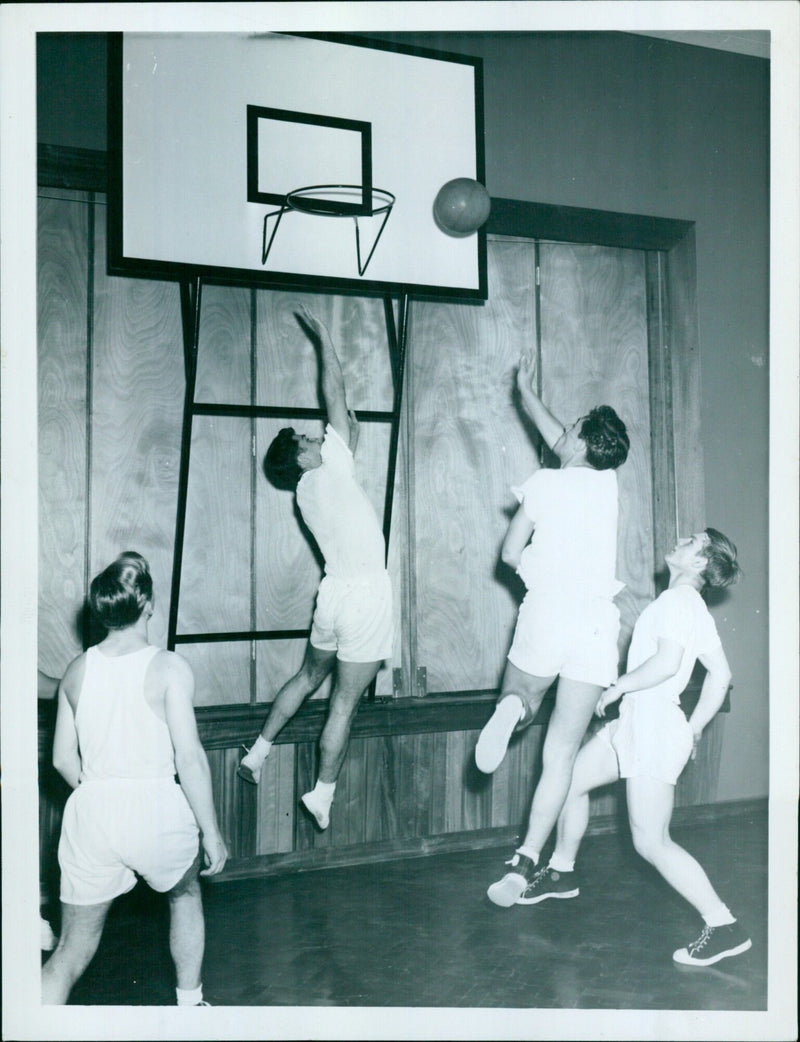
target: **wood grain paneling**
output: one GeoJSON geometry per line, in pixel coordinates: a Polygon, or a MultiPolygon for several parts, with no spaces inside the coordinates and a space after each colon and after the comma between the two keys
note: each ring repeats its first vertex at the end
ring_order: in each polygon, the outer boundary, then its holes
{"type": "Polygon", "coordinates": [[[90,200],[75,193],[50,191],[38,201],[37,249],[38,271],[37,300],[38,368],[38,476],[39,488],[38,667],[51,676],[60,677],[70,660],[81,651],[80,613],[84,596],[84,582],[87,496],[86,449],[86,409],[90,200]]]}
{"type": "Polygon", "coordinates": [[[499,550],[515,501],[508,487],[531,471],[535,449],[514,403],[514,374],[521,350],[535,337],[534,251],[531,243],[493,242],[489,246],[490,299],[484,307],[414,302],[411,320],[412,369],[415,412],[414,485],[418,664],[427,669],[429,691],[447,691],[495,687],[500,680],[513,627],[520,590],[514,577],[499,564],[499,550]]]}
{"type": "Polygon", "coordinates": [[[105,206],[98,202],[95,235],[92,434],[90,567],[93,575],[125,549],[136,549],[149,559],[156,593],[155,610],[148,633],[151,641],[165,646],[173,557],[184,382],[183,348],[178,287],[174,284],[106,276],[105,206]]]}
{"type": "Polygon", "coordinates": [[[277,291],[258,291],[256,295],[257,307],[257,404],[279,407],[294,406],[320,408],[317,356],[311,342],[295,318],[295,312],[302,303],[328,327],[342,367],[350,408],[382,411],[391,409],[393,394],[383,303],[380,299],[292,293],[277,291]]]}
{"type": "Polygon", "coordinates": [[[252,453],[249,420],[244,418],[195,416],[194,420],[187,497],[185,537],[178,620],[178,633],[241,631],[251,630],[251,478],[252,453]]]}
{"type": "Polygon", "coordinates": [[[648,340],[645,254],[638,251],[583,245],[543,244],[540,251],[541,283],[542,398],[557,418],[567,424],[600,404],[612,405],[626,424],[632,445],[626,463],[618,469],[619,509],[617,576],[627,586],[617,599],[621,614],[620,652],[623,663],[634,622],[654,593],[653,528],[648,367],[648,340]]]}
{"type": "Polygon", "coordinates": [[[249,642],[180,643],[175,650],[189,662],[194,671],[196,688],[195,707],[218,705],[229,706],[248,702],[250,698],[251,646],[249,642]]]}
{"type": "Polygon", "coordinates": [[[688,535],[705,526],[704,464],[702,439],[700,435],[700,407],[701,379],[699,341],[697,321],[695,233],[693,228],[670,253],[667,260],[667,297],[669,318],[672,384],[673,432],[675,452],[677,524],[679,535],[688,535]]]}
{"type": "Polygon", "coordinates": [[[249,405],[251,398],[251,290],[205,284],[202,288],[198,344],[195,401],[200,402],[249,405]]]}

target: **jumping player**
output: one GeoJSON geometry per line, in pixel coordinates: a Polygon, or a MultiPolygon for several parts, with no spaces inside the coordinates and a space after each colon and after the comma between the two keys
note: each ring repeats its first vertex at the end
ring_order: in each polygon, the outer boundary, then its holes
{"type": "Polygon", "coordinates": [[[242,760],[238,772],[247,782],[258,783],[264,761],[278,733],[336,666],[328,716],[320,738],[320,766],[317,785],[300,799],[321,830],[327,828],[336,784],[346,754],[351,726],[361,697],[385,659],[391,657],[393,631],[391,582],[385,566],[385,542],[374,508],[355,477],[353,455],[359,434],[355,414],[348,410],[343,373],[327,328],[304,307],[297,316],[318,349],[323,400],[328,420],[323,439],[314,439],[284,427],[272,442],[265,457],[265,474],[276,487],[296,491],[296,503],[325,560],[325,573],[319,587],[308,646],[301,669],[280,689],[269,711],[260,735],[242,760]]]}
{"type": "Polygon", "coordinates": [[[223,869],[228,853],[217,824],[207,758],[198,736],[193,709],[194,678],[187,661],[147,643],[147,624],[153,610],[153,586],[147,562],[139,553],[125,552],[94,579],[90,588],[90,607],[108,632],[104,640],[71,662],[61,682],[52,763],[74,789],[65,807],[58,853],[61,875],[62,928],[59,943],[42,970],[42,1003],[63,1005],[97,950],[109,908],[116,897],[133,889],[140,874],[154,890],[168,894],[170,915],[170,949],[176,968],[178,1005],[203,1005],[201,976],[205,931],[198,871],[204,857],[206,867],[199,875],[215,875],[223,869]]]}
{"type": "Polygon", "coordinates": [[[695,750],[705,728],[721,707],[732,676],[714,622],[701,596],[702,589],[727,587],[740,577],[735,546],[719,531],[709,528],[679,542],[665,558],[670,574],[669,587],[643,611],[634,628],[628,659],[628,671],[606,690],[598,701],[596,712],[602,718],[608,706],[622,697],[619,719],[608,723],[584,745],[577,757],[568,796],[558,821],[556,847],[548,865],[535,874],[516,903],[535,904],[548,898],[571,898],[580,894],[573,865],[589,819],[589,791],[625,777],[627,805],[635,850],[658,870],[665,880],[696,909],[706,923],[698,939],[673,953],[675,962],[693,966],[707,966],[750,949],[750,939],[719,897],[699,863],[669,836],[676,781],[695,750]],[[678,703],[698,658],[707,671],[699,699],[688,721],[678,703]]]}
{"type": "Polygon", "coordinates": [[[542,773],[533,798],[525,841],[511,860],[516,871],[489,887],[490,900],[507,907],[515,902],[533,876],[540,851],[555,824],[568,790],[575,758],[601,692],[618,676],[619,611],[612,598],[623,588],[616,576],[618,497],[616,469],[626,461],[630,443],[624,423],[610,406],[601,405],[566,428],[549,412],[533,389],[534,370],[531,359],[523,354],[516,376],[521,399],[545,442],[560,460],[560,469],[539,469],[518,489],[513,490],[521,503],[509,526],[501,552],[503,561],[518,572],[528,590],[520,608],[497,707],[476,743],[475,758],[479,770],[492,774],[503,760],[512,732],[531,724],[547,690],[558,677],[555,705],[544,740],[542,773]]]}

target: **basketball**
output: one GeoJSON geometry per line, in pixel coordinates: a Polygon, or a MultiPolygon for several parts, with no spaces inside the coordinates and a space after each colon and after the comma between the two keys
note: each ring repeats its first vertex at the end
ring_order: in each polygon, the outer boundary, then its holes
{"type": "Polygon", "coordinates": [[[455,236],[465,236],[473,233],[484,224],[489,215],[491,204],[490,197],[484,185],[474,179],[466,178],[456,178],[444,184],[436,195],[433,207],[434,218],[439,228],[448,234],[455,236]]]}

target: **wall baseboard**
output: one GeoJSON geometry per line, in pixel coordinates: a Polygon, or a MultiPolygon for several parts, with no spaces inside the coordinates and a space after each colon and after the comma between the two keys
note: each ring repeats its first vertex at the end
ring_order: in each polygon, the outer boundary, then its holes
{"type": "MultiPolygon", "coordinates": [[[[423,837],[338,848],[324,848],[239,859],[232,862],[219,876],[209,877],[209,882],[215,884],[301,872],[382,862],[512,845],[520,839],[516,828],[504,827],[446,834],[439,836],[423,837]]],[[[721,819],[762,815],[768,811],[768,798],[763,798],[676,808],[672,820],[675,827],[711,824],[721,819]]],[[[626,826],[624,814],[597,815],[590,821],[587,835],[613,834],[626,826]]]]}

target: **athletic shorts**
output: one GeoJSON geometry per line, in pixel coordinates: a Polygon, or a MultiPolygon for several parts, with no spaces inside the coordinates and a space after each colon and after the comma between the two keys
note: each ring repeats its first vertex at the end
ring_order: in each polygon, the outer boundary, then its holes
{"type": "Polygon", "coordinates": [[[392,656],[393,630],[393,602],[391,582],[388,573],[381,572],[365,577],[348,579],[327,575],[323,578],[318,591],[309,642],[316,648],[325,651],[337,651],[337,659],[348,662],[377,662],[392,656]]]}
{"type": "Polygon", "coordinates": [[[691,755],[693,744],[693,732],[681,708],[671,701],[644,693],[636,697],[625,696],[620,707],[619,718],[606,724],[597,734],[610,745],[616,754],[622,778],[645,776],[655,778],[674,786],[691,755]]]}
{"type": "Polygon", "coordinates": [[[138,874],[157,892],[169,891],[182,879],[196,858],[199,847],[199,829],[182,788],[172,779],[154,779],[107,779],[82,782],[69,798],[65,807],[58,853],[61,875],[60,897],[64,903],[79,905],[93,905],[109,901],[133,889],[138,874]]]}
{"type": "Polygon", "coordinates": [[[508,656],[510,662],[525,673],[541,677],[559,676],[575,681],[607,687],[618,677],[618,643],[620,624],[619,610],[612,600],[598,598],[581,601],[529,591],[521,604],[511,647],[508,656]]]}

